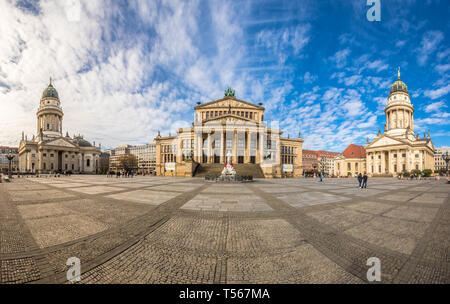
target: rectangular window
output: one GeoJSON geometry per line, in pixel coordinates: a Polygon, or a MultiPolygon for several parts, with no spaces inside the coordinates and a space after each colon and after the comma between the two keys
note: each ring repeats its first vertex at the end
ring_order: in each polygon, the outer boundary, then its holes
{"type": "Polygon", "coordinates": [[[394,171],[396,174],[397,170],[397,165],[394,165],[394,171]]]}
{"type": "Polygon", "coordinates": [[[381,159],[381,155],[378,155],[378,159],[381,159]]]}
{"type": "Polygon", "coordinates": [[[406,171],[406,166],[404,163],[402,166],[402,170],[405,171],[406,171]]]}
{"type": "Polygon", "coordinates": [[[348,171],[351,171],[351,163],[348,163],[348,171]]]}
{"type": "Polygon", "coordinates": [[[419,158],[419,154],[415,154],[415,158],[419,158]]]}
{"type": "Polygon", "coordinates": [[[248,112],[245,112],[245,118],[248,118],[248,112]]]}
{"type": "Polygon", "coordinates": [[[378,169],[379,173],[381,173],[381,164],[379,167],[379,171],[378,169]]]}
{"type": "Polygon", "coordinates": [[[405,152],[404,154],[403,152],[402,157],[405,158],[406,156],[405,152]]]}
{"type": "Polygon", "coordinates": [[[397,158],[397,154],[394,154],[393,157],[396,158],[397,158]]]}
{"type": "Polygon", "coordinates": [[[250,112],[250,117],[248,118],[253,119],[253,112],[250,112]]]}
{"type": "Polygon", "coordinates": [[[213,116],[217,117],[218,115],[218,111],[215,111],[215,115],[213,116]]]}

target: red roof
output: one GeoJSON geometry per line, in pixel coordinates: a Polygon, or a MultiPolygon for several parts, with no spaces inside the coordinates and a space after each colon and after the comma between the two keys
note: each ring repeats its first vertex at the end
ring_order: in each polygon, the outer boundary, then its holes
{"type": "Polygon", "coordinates": [[[324,151],[316,151],[316,153],[318,157],[333,158],[338,155],[340,154],[338,152],[324,151]]]}
{"type": "Polygon", "coordinates": [[[350,144],[344,151],[343,153],[342,153],[344,157],[349,158],[365,158],[366,156],[366,151],[364,146],[354,145],[355,144],[350,144]]]}
{"type": "Polygon", "coordinates": [[[333,158],[341,153],[336,152],[326,151],[324,151],[306,150],[302,150],[303,156],[308,155],[310,155],[316,157],[320,157],[333,158]]]}

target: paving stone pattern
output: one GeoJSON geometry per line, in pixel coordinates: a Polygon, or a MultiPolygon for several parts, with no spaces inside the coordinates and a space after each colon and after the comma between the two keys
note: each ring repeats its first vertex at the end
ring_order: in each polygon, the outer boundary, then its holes
{"type": "Polygon", "coordinates": [[[139,177],[123,178],[87,175],[74,175],[69,177],[23,178],[0,184],[0,283],[66,283],[67,258],[78,257],[81,261],[81,283],[347,283],[352,284],[367,283],[367,260],[372,256],[381,260],[382,283],[450,283],[450,186],[443,181],[426,180],[418,181],[375,178],[369,180],[369,189],[359,189],[355,179],[325,179],[322,183],[312,179],[257,179],[253,183],[237,184],[217,184],[194,178],[139,177]]]}

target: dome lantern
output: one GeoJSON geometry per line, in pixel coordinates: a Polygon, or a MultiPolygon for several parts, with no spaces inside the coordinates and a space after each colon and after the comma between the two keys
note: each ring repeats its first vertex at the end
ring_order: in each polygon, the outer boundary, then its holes
{"type": "Polygon", "coordinates": [[[50,76],[50,82],[47,88],[43,90],[42,98],[49,98],[47,97],[59,99],[58,93],[54,87],[53,87],[52,83],[52,79],[50,76]]]}
{"type": "Polygon", "coordinates": [[[400,68],[398,68],[398,79],[391,85],[390,94],[397,92],[403,92],[409,94],[407,85],[400,79],[400,68]]]}

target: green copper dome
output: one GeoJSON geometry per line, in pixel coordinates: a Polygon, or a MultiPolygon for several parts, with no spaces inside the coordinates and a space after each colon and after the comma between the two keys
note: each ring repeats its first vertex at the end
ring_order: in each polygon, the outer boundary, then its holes
{"type": "Polygon", "coordinates": [[[85,140],[80,136],[76,136],[73,141],[76,144],[81,147],[92,147],[92,144],[90,143],[86,140],[85,140]]]}
{"type": "Polygon", "coordinates": [[[48,87],[43,91],[42,98],[50,97],[59,99],[58,93],[54,87],[53,88],[52,82],[50,77],[50,83],[48,87]]]}
{"type": "Polygon", "coordinates": [[[408,88],[406,84],[404,82],[399,79],[398,80],[394,82],[395,83],[391,85],[391,88],[390,93],[399,92],[403,92],[408,93],[408,88]]]}
{"type": "Polygon", "coordinates": [[[395,92],[404,92],[408,94],[408,88],[406,84],[400,79],[400,69],[399,67],[398,73],[398,77],[397,81],[395,81],[391,86],[390,94],[391,92],[391,94],[395,92]]]}

